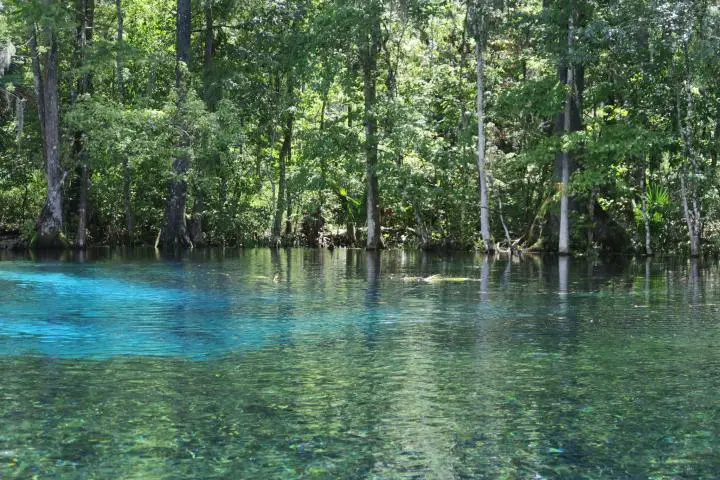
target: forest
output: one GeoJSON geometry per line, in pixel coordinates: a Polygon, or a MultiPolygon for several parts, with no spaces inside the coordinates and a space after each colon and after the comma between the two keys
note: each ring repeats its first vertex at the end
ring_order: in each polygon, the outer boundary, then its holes
{"type": "Polygon", "coordinates": [[[720,185],[718,181],[720,129],[720,7],[710,0],[114,0],[5,0],[0,3],[0,237],[5,244],[25,248],[149,245],[169,249],[205,246],[355,246],[372,250],[387,247],[495,251],[602,252],[699,255],[720,253],[720,185]]]}

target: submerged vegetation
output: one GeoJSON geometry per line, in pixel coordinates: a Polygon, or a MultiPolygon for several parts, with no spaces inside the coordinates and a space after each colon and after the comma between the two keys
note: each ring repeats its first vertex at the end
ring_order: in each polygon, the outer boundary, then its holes
{"type": "Polygon", "coordinates": [[[678,252],[696,256],[720,251],[720,196],[717,188],[720,141],[720,9],[708,0],[551,1],[439,0],[33,0],[0,2],[0,245],[18,242],[35,247],[119,244],[185,248],[200,245],[347,245],[375,249],[394,244],[424,248],[533,249],[555,251],[678,252]]]}
{"type": "Polygon", "coordinates": [[[521,260],[460,253],[436,255],[420,252],[301,249],[226,249],[183,251],[182,261],[155,261],[162,252],[134,250],[130,257],[112,249],[60,253],[89,261],[45,262],[15,260],[5,251],[0,272],[0,367],[3,373],[0,408],[0,478],[9,479],[53,478],[194,479],[473,479],[477,478],[548,479],[715,478],[720,470],[720,417],[718,361],[720,265],[621,257],[622,264],[534,255],[521,260]]]}

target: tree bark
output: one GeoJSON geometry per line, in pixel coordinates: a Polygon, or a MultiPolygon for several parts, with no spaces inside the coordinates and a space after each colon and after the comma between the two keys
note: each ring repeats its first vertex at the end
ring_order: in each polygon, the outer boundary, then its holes
{"type": "Polygon", "coordinates": [[[36,26],[34,24],[30,29],[30,44],[32,69],[34,80],[34,85],[37,101],[37,107],[39,119],[40,134],[41,138],[43,155],[45,155],[46,146],[45,123],[45,118],[44,89],[45,89],[38,44],[38,34],[36,26]]]}
{"type": "MultiPolygon", "coordinates": [[[[116,62],[117,90],[120,103],[124,103],[125,90],[124,79],[124,64],[123,60],[124,38],[124,12],[122,8],[122,0],[116,0],[117,31],[117,58],[116,62]]],[[[129,160],[126,154],[121,152],[122,160],[123,182],[123,204],[127,233],[127,241],[132,244],[134,237],[134,218],[131,206],[131,178],[129,166],[129,160]]]]}
{"type": "Polygon", "coordinates": [[[290,197],[289,192],[286,191],[287,202],[285,222],[285,234],[288,238],[292,236],[293,232],[293,227],[291,217],[292,219],[292,201],[290,197]]]}
{"type": "Polygon", "coordinates": [[[653,252],[651,242],[651,233],[648,209],[647,200],[648,191],[647,190],[647,166],[643,165],[640,177],[641,204],[642,208],[642,214],[645,233],[645,253],[648,257],[653,255],[653,252]]]}
{"type": "Polygon", "coordinates": [[[205,205],[203,193],[199,188],[196,189],[194,197],[193,212],[188,229],[188,235],[193,245],[205,245],[205,235],[203,232],[203,214],[205,209],[205,205]]]}
{"type": "MultiPolygon", "coordinates": [[[[714,149],[712,153],[711,171],[714,175],[718,166],[718,159],[720,156],[720,102],[718,102],[717,111],[715,120],[714,139],[714,149]]],[[[720,187],[720,185],[717,186],[720,187]]]]}
{"type": "MultiPolygon", "coordinates": [[[[183,152],[175,158],[172,165],[174,177],[170,182],[169,191],[165,214],[165,220],[161,235],[161,244],[166,247],[174,246],[185,247],[193,247],[187,229],[186,212],[187,192],[188,188],[186,176],[190,166],[190,159],[188,154],[183,152]]],[[[189,147],[189,140],[185,123],[182,118],[185,101],[189,90],[188,80],[185,75],[190,58],[191,14],[191,0],[177,0],[176,35],[176,85],[180,136],[179,149],[185,149],[189,147]]]]}
{"type": "Polygon", "coordinates": [[[379,205],[379,187],[377,174],[378,158],[378,123],[375,109],[377,101],[377,59],[381,44],[379,19],[374,11],[371,22],[370,30],[365,43],[362,47],[362,56],[364,95],[365,144],[366,164],[367,198],[366,203],[367,237],[366,250],[376,250],[382,247],[379,205]]]}
{"type": "Polygon", "coordinates": [[[123,54],[124,40],[124,13],[122,7],[122,0],[116,0],[117,32],[117,51],[116,64],[117,86],[118,95],[121,102],[124,100],[124,74],[123,67],[124,69],[122,54],[123,54]]]}
{"type": "MultiPolygon", "coordinates": [[[[292,149],[294,118],[291,112],[288,117],[284,134],[283,146],[286,148],[286,168],[292,161],[292,149]]],[[[286,203],[285,230],[286,237],[290,237],[293,231],[291,218],[292,214],[292,201],[290,193],[287,186],[287,178],[286,181],[285,191],[286,203]]],[[[319,208],[322,209],[322,203],[319,208]]],[[[291,97],[292,95],[292,89],[291,91],[291,97]]]]}
{"type": "MultiPolygon", "coordinates": [[[[214,112],[216,109],[216,100],[213,95],[210,82],[210,78],[215,47],[214,22],[212,7],[212,0],[204,0],[203,5],[205,24],[203,56],[203,98],[208,111],[214,112]]],[[[188,235],[193,245],[203,245],[206,241],[206,236],[203,231],[203,218],[205,211],[205,205],[203,189],[201,184],[196,184],[193,189],[194,193],[194,200],[192,212],[188,229],[188,235]]],[[[219,154],[216,152],[212,152],[213,159],[216,163],[220,163],[219,154]]]]}
{"type": "Polygon", "coordinates": [[[460,48],[459,74],[457,87],[459,92],[458,99],[458,103],[460,106],[460,121],[459,128],[462,133],[467,129],[469,123],[466,100],[465,81],[465,73],[469,49],[467,44],[468,30],[468,25],[470,14],[471,2],[467,2],[465,10],[460,48]]]}
{"type": "Polygon", "coordinates": [[[204,89],[204,100],[210,111],[214,111],[216,106],[216,101],[214,97],[210,79],[212,68],[212,64],[215,47],[214,22],[211,0],[204,0],[204,8],[205,26],[204,39],[203,61],[204,89]]]}
{"type": "Polygon", "coordinates": [[[291,155],[291,150],[293,127],[293,120],[292,115],[290,115],[283,130],[283,142],[279,157],[279,166],[278,191],[272,233],[274,243],[279,243],[281,234],[283,216],[286,206],[286,167],[291,155]]]}
{"type": "Polygon", "coordinates": [[[678,125],[683,142],[683,155],[685,161],[680,173],[682,201],[685,220],[687,225],[690,243],[690,254],[693,258],[701,256],[701,239],[702,223],[698,193],[698,186],[699,168],[693,145],[693,139],[694,133],[693,128],[694,106],[693,94],[691,89],[692,77],[689,62],[687,39],[684,48],[684,68],[685,72],[684,85],[686,108],[685,124],[683,125],[681,120],[680,95],[677,96],[678,125]],[[688,177],[688,162],[693,175],[688,177]]]}
{"type": "MultiPolygon", "coordinates": [[[[78,228],[75,243],[76,248],[83,250],[86,245],[87,210],[87,196],[89,181],[89,169],[86,161],[83,161],[81,166],[80,183],[80,189],[78,207],[78,228]]],[[[82,156],[86,156],[83,152],[82,156]]]]}
{"type": "MultiPolygon", "coordinates": [[[[569,185],[570,165],[569,152],[565,149],[562,153],[561,174],[561,188],[560,219],[558,252],[561,256],[570,254],[569,241],[569,199],[568,195],[569,185]]],[[[572,62],[573,22],[572,11],[569,16],[568,35],[568,52],[569,56],[567,70],[567,77],[566,86],[567,90],[564,111],[564,132],[567,136],[572,130],[572,116],[571,112],[574,92],[574,70],[572,62]]]]}
{"type": "MultiPolygon", "coordinates": [[[[78,222],[75,240],[75,248],[84,249],[86,245],[87,213],[87,202],[89,183],[88,155],[84,148],[82,141],[82,132],[74,132],[74,136],[72,152],[79,164],[80,173],[78,211],[78,222]]],[[[76,60],[76,67],[82,67],[85,62],[87,45],[92,41],[94,22],[94,0],[78,0],[77,7],[76,60]]],[[[73,100],[91,91],[91,78],[89,73],[82,73],[78,79],[76,93],[73,100]]]]}
{"type": "Polygon", "coordinates": [[[481,236],[487,253],[493,252],[495,248],[493,240],[490,232],[489,221],[489,213],[488,190],[486,164],[485,110],[484,97],[485,90],[484,85],[484,72],[483,43],[482,38],[483,32],[477,32],[475,50],[477,64],[476,69],[477,95],[476,93],[476,110],[478,126],[477,157],[480,216],[480,224],[481,236]]]}
{"type": "MultiPolygon", "coordinates": [[[[189,66],[191,54],[191,0],[177,0],[176,31],[176,88],[181,89],[181,84],[185,82],[184,71],[181,67],[181,63],[185,63],[185,67],[189,66]]],[[[182,89],[182,93],[187,94],[186,89],[182,89]]]]}
{"type": "MultiPolygon", "coordinates": [[[[577,64],[573,54],[575,47],[574,43],[575,25],[584,26],[583,14],[571,7],[566,18],[567,24],[558,25],[564,33],[564,46],[567,53],[567,59],[561,59],[558,65],[558,80],[568,88],[570,105],[566,104],[562,112],[555,116],[554,133],[559,135],[583,130],[583,100],[585,85],[585,70],[582,64],[577,64]],[[568,113],[569,109],[569,122],[567,118],[568,113]],[[565,126],[569,124],[569,130],[565,126]],[[568,77],[570,72],[572,78],[568,77]]],[[[562,151],[558,151],[555,160],[555,178],[559,194],[563,183],[563,162],[567,163],[567,174],[568,182],[573,173],[580,167],[574,158],[573,152],[568,152],[566,158],[562,151]]],[[[548,233],[552,235],[553,241],[557,241],[559,248],[561,218],[558,214],[552,214],[552,227],[548,233]]],[[[569,195],[567,209],[568,213],[579,211],[582,205],[569,195]]],[[[569,232],[570,227],[568,219],[566,226],[569,232]]]]}
{"type": "Polygon", "coordinates": [[[688,195],[684,173],[681,173],[680,179],[681,185],[681,193],[684,215],[689,234],[690,246],[690,254],[693,258],[698,257],[700,253],[699,236],[697,230],[697,223],[692,211],[689,206],[688,195]]]}
{"type": "Polygon", "coordinates": [[[421,248],[424,250],[428,250],[430,247],[430,234],[422,218],[419,206],[418,207],[417,202],[413,202],[412,205],[413,214],[415,219],[417,234],[421,241],[421,248]]]}
{"type": "Polygon", "coordinates": [[[490,182],[494,189],[498,207],[498,213],[501,224],[502,225],[506,240],[508,244],[508,248],[511,255],[514,253],[515,247],[512,241],[509,230],[504,219],[502,199],[501,198],[500,193],[496,188],[492,177],[490,177],[490,182]]]}
{"type": "Polygon", "coordinates": [[[44,27],[44,36],[49,44],[43,54],[39,53],[36,31],[33,31],[31,46],[33,53],[33,68],[37,93],[47,180],[47,196],[45,204],[36,226],[36,236],[32,245],[37,248],[65,247],[65,242],[62,236],[63,224],[63,194],[62,189],[66,174],[63,172],[60,162],[59,125],[59,102],[57,88],[57,44],[55,32],[50,25],[44,27]]]}
{"type": "Polygon", "coordinates": [[[355,223],[349,218],[346,223],[346,237],[349,247],[354,247],[357,241],[355,230],[355,223]]]}
{"type": "Polygon", "coordinates": [[[587,251],[590,252],[594,249],[595,237],[595,207],[597,192],[595,188],[590,190],[587,206],[587,212],[588,216],[586,228],[587,242],[587,251]]]}
{"type": "Polygon", "coordinates": [[[131,243],[134,241],[134,217],[131,205],[131,179],[129,166],[129,162],[127,155],[123,155],[123,204],[126,223],[128,241],[131,243]]]}

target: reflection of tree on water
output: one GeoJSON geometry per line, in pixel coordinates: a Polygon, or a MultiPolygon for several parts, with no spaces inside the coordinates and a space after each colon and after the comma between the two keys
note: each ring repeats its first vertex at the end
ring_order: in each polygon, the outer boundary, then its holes
{"type": "Polygon", "coordinates": [[[366,295],[366,306],[377,306],[380,295],[380,271],[381,265],[379,252],[373,251],[369,251],[365,253],[366,257],[367,284],[366,295]]]}
{"type": "MultiPolygon", "coordinates": [[[[436,402],[443,394],[439,385],[443,375],[436,361],[443,358],[444,336],[448,334],[445,323],[436,318],[426,318],[423,322],[413,323],[425,317],[406,317],[402,310],[398,313],[402,322],[412,321],[398,330],[386,328],[381,323],[387,314],[381,286],[381,257],[388,253],[365,252],[367,282],[365,301],[367,324],[364,328],[366,350],[371,353],[375,370],[382,365],[382,375],[376,373],[372,388],[373,396],[382,407],[381,414],[372,415],[375,408],[369,408],[367,413],[373,417],[378,429],[379,453],[369,474],[371,478],[392,478],[398,475],[408,475],[414,477],[428,475],[432,478],[451,478],[455,459],[451,454],[452,446],[451,422],[436,402]]],[[[386,295],[391,297],[411,287],[404,284],[388,282],[386,295]]],[[[428,267],[428,257],[424,253],[419,256],[420,270],[428,267]]],[[[401,299],[395,299],[393,303],[402,303],[401,299]]],[[[446,295],[440,295],[435,298],[444,299],[446,295]]],[[[443,290],[448,286],[437,286],[443,290]]]]}
{"type": "MultiPolygon", "coordinates": [[[[273,333],[271,341],[274,344],[280,346],[286,346],[292,343],[293,332],[296,320],[293,303],[291,282],[292,272],[292,249],[286,248],[284,256],[285,260],[284,267],[282,263],[281,251],[278,249],[270,249],[271,272],[270,276],[274,285],[274,292],[276,309],[272,321],[275,325],[272,327],[273,333]]],[[[270,319],[264,319],[261,321],[267,321],[270,319]]]]}
{"type": "Polygon", "coordinates": [[[650,299],[651,285],[651,264],[652,260],[649,256],[645,258],[644,267],[645,267],[644,272],[644,292],[645,302],[649,303],[650,299]]]}
{"type": "Polygon", "coordinates": [[[522,393],[523,403],[535,405],[542,421],[537,422],[537,440],[534,444],[537,454],[544,458],[548,466],[559,469],[564,465],[581,465],[589,453],[584,439],[576,427],[580,417],[584,400],[577,395],[580,386],[576,374],[576,367],[570,359],[575,358],[578,353],[579,321],[576,314],[570,289],[571,263],[567,256],[558,256],[557,261],[557,295],[548,298],[554,298],[555,308],[557,313],[546,321],[537,325],[538,332],[531,366],[538,378],[545,378],[541,388],[536,387],[522,393]],[[547,455],[547,451],[553,451],[554,455],[547,455]]]}
{"type": "Polygon", "coordinates": [[[366,251],[365,256],[367,283],[364,302],[364,320],[362,326],[368,348],[374,348],[375,342],[379,332],[379,325],[382,316],[380,304],[380,280],[381,262],[380,253],[376,251],[366,251]]]}
{"type": "MultiPolygon", "coordinates": [[[[513,265],[511,276],[502,261],[488,262],[484,290],[491,292],[479,306],[478,282],[424,284],[395,281],[384,251],[379,266],[363,252],[336,251],[319,269],[315,252],[280,252],[274,265],[268,250],[246,252],[240,261],[216,265],[133,265],[133,272],[118,274],[119,266],[102,264],[95,272],[64,270],[62,276],[41,275],[38,281],[64,281],[65,302],[77,291],[113,290],[112,303],[99,317],[128,303],[123,316],[146,315],[150,304],[170,312],[170,304],[185,302],[184,324],[226,333],[270,337],[286,305],[278,299],[292,294],[291,315],[308,330],[293,333],[293,343],[281,348],[253,339],[252,348],[202,360],[126,356],[109,359],[50,359],[16,354],[0,356],[0,368],[4,373],[0,414],[0,469],[9,467],[6,450],[19,457],[10,478],[43,477],[91,478],[110,471],[118,478],[262,478],[315,476],[323,478],[578,478],[596,473],[599,478],[642,478],[651,470],[663,478],[715,478],[720,465],[717,455],[717,377],[712,369],[719,333],[713,296],[717,291],[717,269],[683,264],[669,268],[667,280],[660,265],[633,265],[631,286],[623,270],[603,277],[599,267],[594,288],[586,277],[592,272],[582,261],[570,260],[566,274],[567,296],[559,297],[561,269],[555,257],[539,267],[533,263],[513,265]],[[199,309],[211,318],[196,324],[193,311],[199,309]],[[698,289],[697,304],[688,310],[693,294],[692,277],[698,289]],[[323,304],[333,306],[326,316],[313,316],[323,304]],[[280,271],[281,281],[273,283],[271,272],[280,271]],[[231,296],[230,307],[217,302],[231,296]]],[[[0,270],[3,286],[33,279],[0,270]]],[[[66,314],[91,298],[81,294],[66,314]]],[[[40,293],[27,301],[41,303],[43,284],[37,283],[40,293]]],[[[160,316],[162,328],[173,318],[160,316]]],[[[122,324],[127,330],[142,322],[122,324]]]]}
{"type": "Polygon", "coordinates": [[[703,279],[699,272],[698,258],[690,258],[690,266],[688,274],[688,284],[690,288],[690,305],[693,307],[697,307],[704,295],[704,290],[703,279]]]}
{"type": "MultiPolygon", "coordinates": [[[[559,291],[561,298],[565,299],[568,293],[569,258],[566,256],[559,256],[558,259],[558,275],[559,291]]],[[[561,307],[566,307],[566,302],[561,302],[561,307]]]]}
{"type": "Polygon", "coordinates": [[[489,256],[485,255],[482,262],[481,271],[480,291],[481,295],[481,302],[487,302],[488,298],[488,294],[490,267],[490,263],[489,256]]]}

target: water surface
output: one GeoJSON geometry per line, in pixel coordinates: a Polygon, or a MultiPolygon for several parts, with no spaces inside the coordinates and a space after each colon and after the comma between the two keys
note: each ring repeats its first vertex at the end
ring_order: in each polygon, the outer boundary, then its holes
{"type": "Polygon", "coordinates": [[[3,259],[0,268],[0,478],[98,478],[149,479],[276,478],[531,478],[717,478],[720,467],[720,273],[717,266],[672,262],[566,260],[552,257],[511,261],[466,255],[432,256],[386,252],[378,256],[359,251],[267,250],[193,252],[180,258],[106,252],[91,259],[3,259]]]}

